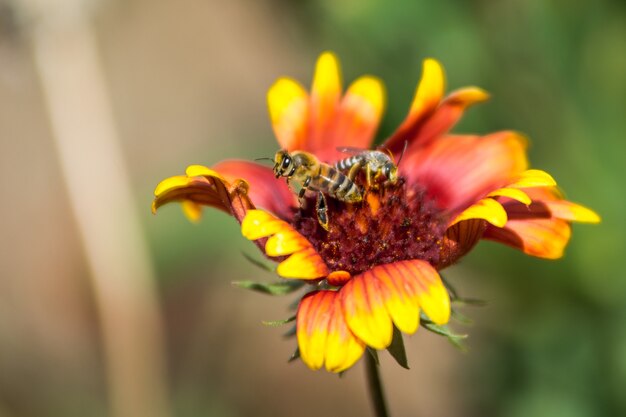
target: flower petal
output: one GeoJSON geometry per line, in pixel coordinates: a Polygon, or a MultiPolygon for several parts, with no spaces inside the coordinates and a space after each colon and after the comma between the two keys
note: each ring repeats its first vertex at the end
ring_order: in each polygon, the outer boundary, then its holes
{"type": "Polygon", "coordinates": [[[473,219],[460,222],[453,225],[448,228],[442,242],[440,253],[440,258],[437,267],[440,270],[454,263],[459,259],[470,251],[478,242],[483,235],[487,225],[486,221],[479,219],[473,219]]]}
{"type": "Polygon", "coordinates": [[[428,262],[420,260],[412,260],[394,263],[400,267],[405,268],[412,272],[412,279],[418,299],[420,307],[427,316],[436,324],[444,324],[448,322],[450,317],[450,300],[448,292],[443,283],[437,271],[428,262]]]}
{"type": "Polygon", "coordinates": [[[513,183],[509,184],[508,187],[515,188],[547,187],[556,186],[556,181],[547,172],[540,170],[535,169],[531,169],[523,172],[515,179],[513,183]]]}
{"type": "MultiPolygon", "coordinates": [[[[361,148],[369,148],[375,133],[380,123],[385,104],[385,96],[383,84],[378,78],[367,76],[362,76],[351,84],[341,102],[338,115],[333,127],[333,144],[327,144],[328,148],[334,150],[339,146],[345,146],[361,148]]],[[[336,160],[346,156],[338,154],[336,160]]]]}
{"type": "Polygon", "coordinates": [[[340,290],[344,315],[349,328],[356,336],[370,346],[376,349],[384,349],[391,343],[393,328],[391,319],[386,309],[385,303],[382,292],[379,286],[379,280],[374,277],[371,270],[353,278],[340,290]]]}
{"type": "Polygon", "coordinates": [[[444,70],[440,62],[432,58],[426,58],[423,62],[422,76],[417,88],[409,113],[409,118],[416,119],[431,112],[436,108],[443,97],[445,90],[445,75],[444,70]]]}
{"type": "Polygon", "coordinates": [[[297,314],[297,336],[300,354],[301,358],[306,365],[315,370],[319,369],[325,364],[327,370],[331,372],[341,372],[352,366],[363,354],[365,347],[362,341],[355,337],[346,325],[341,306],[340,295],[335,291],[321,291],[308,294],[301,300],[297,314]]]}
{"type": "Polygon", "coordinates": [[[530,204],[532,200],[525,192],[519,189],[504,187],[506,188],[501,188],[493,191],[488,194],[487,197],[506,197],[520,202],[526,205],[530,204]]]}
{"type": "Polygon", "coordinates": [[[353,278],[340,290],[343,309],[348,325],[354,334],[368,345],[377,349],[386,348],[391,343],[393,331],[392,322],[403,332],[411,334],[418,329],[420,307],[434,323],[443,324],[449,320],[450,312],[450,303],[449,296],[436,270],[427,262],[420,260],[408,260],[377,266],[353,278]]]}
{"type": "Polygon", "coordinates": [[[544,187],[540,188],[534,188],[525,190],[533,200],[545,205],[553,217],[573,222],[594,223],[599,223],[601,220],[600,216],[592,210],[584,206],[565,200],[562,195],[556,187],[544,187]]]}
{"type": "Polygon", "coordinates": [[[325,277],[329,272],[327,267],[323,260],[314,248],[312,247],[296,252],[280,263],[277,268],[277,274],[284,278],[311,280],[325,277]]]}
{"type": "Polygon", "coordinates": [[[492,226],[488,226],[485,232],[484,238],[497,241],[518,249],[529,255],[549,259],[557,259],[563,256],[564,250],[571,236],[571,228],[567,221],[555,218],[549,218],[545,219],[537,218],[536,219],[520,220],[510,220],[504,228],[496,228],[492,226]]]}
{"type": "Polygon", "coordinates": [[[269,90],[267,96],[268,105],[272,126],[278,142],[282,148],[289,151],[302,149],[305,143],[308,132],[309,108],[309,97],[305,89],[297,82],[289,78],[279,78],[272,86],[269,90]]]}
{"type": "Polygon", "coordinates": [[[255,207],[248,196],[248,184],[240,179],[236,179],[232,182],[228,181],[218,173],[205,167],[191,166],[189,172],[196,173],[202,171],[205,176],[176,176],[165,179],[158,184],[155,190],[155,197],[152,207],[153,213],[161,206],[174,201],[190,202],[196,205],[187,205],[183,207],[186,214],[193,220],[197,220],[200,214],[197,205],[207,205],[224,211],[232,215],[241,222],[247,210],[255,207]]]}
{"type": "Polygon", "coordinates": [[[412,103],[408,115],[392,136],[385,142],[384,146],[395,153],[402,149],[405,141],[411,141],[415,135],[419,123],[434,112],[443,97],[445,89],[445,74],[442,66],[436,59],[428,58],[423,61],[422,75],[420,80],[412,103]]]}
{"type": "Polygon", "coordinates": [[[332,52],[323,52],[317,60],[311,91],[310,103],[309,136],[306,141],[304,150],[310,150],[314,152],[328,147],[329,136],[330,128],[336,113],[341,95],[341,78],[339,65],[337,57],[332,52]]]}
{"type": "Polygon", "coordinates": [[[491,198],[486,198],[480,200],[462,212],[450,223],[450,226],[465,220],[476,219],[483,219],[497,227],[503,227],[507,221],[507,214],[506,212],[500,203],[491,198]]]}
{"type": "Polygon", "coordinates": [[[271,168],[253,162],[237,160],[227,160],[217,164],[212,168],[229,181],[233,181],[237,178],[243,178],[249,185],[248,195],[253,204],[258,208],[263,208],[277,215],[282,219],[290,220],[293,216],[295,209],[298,205],[297,199],[295,195],[284,181],[277,180],[272,172],[271,168]]]}
{"type": "Polygon", "coordinates": [[[402,150],[406,141],[413,150],[427,145],[450,130],[460,119],[467,107],[486,100],[490,97],[485,91],[477,87],[467,87],[455,91],[442,100],[445,86],[445,76],[440,63],[433,59],[424,60],[423,74],[408,115],[400,126],[385,143],[385,147],[395,154],[402,150]]]}
{"type": "Polygon", "coordinates": [[[515,132],[499,132],[482,137],[474,136],[448,136],[419,151],[405,156],[406,161],[401,164],[400,169],[409,181],[413,181],[425,186],[429,195],[436,200],[440,207],[456,214],[463,210],[492,191],[508,184],[526,170],[527,160],[525,151],[526,143],[525,139],[515,132]]]}
{"type": "Polygon", "coordinates": [[[267,255],[273,257],[290,255],[284,260],[277,266],[277,272],[281,277],[299,279],[315,279],[327,276],[329,272],[327,266],[308,240],[295,230],[287,223],[262,210],[249,210],[242,222],[242,235],[250,240],[256,240],[267,238],[264,249],[267,255]]]}
{"type": "Polygon", "coordinates": [[[262,210],[250,210],[242,222],[241,229],[243,236],[250,240],[256,240],[261,238],[270,236],[283,230],[289,230],[290,228],[287,223],[274,217],[270,214],[262,210]]]}
{"type": "Polygon", "coordinates": [[[556,201],[545,201],[544,204],[546,204],[553,216],[557,218],[573,222],[577,222],[597,224],[601,222],[600,216],[592,210],[584,206],[564,200],[560,200],[556,201]]]}
{"type": "Polygon", "coordinates": [[[181,202],[181,206],[186,217],[193,222],[197,222],[201,219],[202,215],[202,207],[198,204],[192,201],[185,200],[181,202]]]}
{"type": "Polygon", "coordinates": [[[483,90],[477,87],[467,87],[453,92],[443,100],[441,104],[434,113],[426,120],[415,134],[414,138],[407,140],[414,148],[426,146],[448,132],[461,118],[468,107],[475,104],[483,102],[489,99],[489,94],[483,90]]]}
{"type": "Polygon", "coordinates": [[[393,264],[383,265],[372,270],[371,274],[379,280],[380,286],[387,310],[392,320],[398,329],[403,332],[409,334],[413,334],[417,329],[419,325],[419,302],[415,287],[412,281],[414,278],[412,272],[403,263],[397,263],[393,264]]]}

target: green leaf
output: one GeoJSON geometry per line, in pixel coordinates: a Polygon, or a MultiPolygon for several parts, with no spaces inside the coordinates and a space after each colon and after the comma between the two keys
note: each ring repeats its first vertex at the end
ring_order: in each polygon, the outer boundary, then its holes
{"type": "Polygon", "coordinates": [[[470,306],[482,307],[487,305],[487,302],[484,300],[468,298],[456,298],[452,300],[452,303],[456,305],[463,306],[465,305],[470,306]]]}
{"type": "Polygon", "coordinates": [[[410,369],[408,365],[408,362],[404,345],[402,333],[394,326],[393,329],[393,336],[392,341],[390,345],[387,350],[396,361],[399,365],[406,369],[410,369]]]}
{"type": "Polygon", "coordinates": [[[463,340],[467,338],[467,334],[457,334],[453,333],[447,325],[439,325],[434,323],[429,320],[423,320],[422,322],[424,327],[428,330],[432,332],[443,336],[447,338],[449,342],[462,351],[466,351],[467,349],[463,342],[463,340]]]}
{"type": "Polygon", "coordinates": [[[263,324],[269,326],[274,327],[278,327],[291,322],[295,320],[297,316],[293,316],[286,319],[273,321],[262,321],[263,324]]]}
{"type": "Polygon", "coordinates": [[[451,313],[451,317],[455,319],[458,322],[465,325],[471,325],[475,322],[472,319],[459,312],[458,310],[452,308],[451,313]]]}
{"type": "Polygon", "coordinates": [[[248,289],[267,294],[274,295],[285,295],[297,290],[305,284],[302,281],[288,280],[271,283],[262,283],[251,281],[239,281],[233,282],[233,285],[241,288],[248,289]]]}
{"type": "Polygon", "coordinates": [[[258,267],[262,269],[273,273],[275,272],[275,268],[266,263],[251,256],[244,252],[242,252],[242,254],[249,262],[258,267]]]}

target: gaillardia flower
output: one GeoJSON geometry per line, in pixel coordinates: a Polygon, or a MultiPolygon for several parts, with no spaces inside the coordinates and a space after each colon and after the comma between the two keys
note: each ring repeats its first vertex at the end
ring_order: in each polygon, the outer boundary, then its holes
{"type": "MultiPolygon", "coordinates": [[[[513,247],[529,255],[551,259],[560,258],[570,238],[572,221],[598,223],[600,218],[591,210],[563,199],[553,178],[547,172],[528,168],[525,139],[517,132],[503,131],[483,136],[448,133],[469,106],[487,100],[487,93],[476,87],[461,88],[444,97],[444,72],[435,59],[424,60],[423,73],[406,119],[380,147],[395,157],[399,179],[369,187],[363,171],[352,177],[355,185],[364,192],[362,201],[351,203],[327,196],[327,229],[318,220],[314,193],[306,193],[300,200],[282,178],[277,178],[271,168],[252,162],[233,160],[221,162],[210,168],[195,165],[187,168],[186,175],[167,178],[156,187],[153,210],[171,201],[181,201],[188,217],[198,219],[202,204],[228,212],[240,222],[243,236],[255,242],[267,257],[278,262],[276,273],[283,278],[307,281],[311,290],[300,301],[295,319],[300,358],[311,368],[340,372],[352,366],[362,356],[366,347],[383,350],[391,344],[395,328],[408,335],[416,332],[421,318],[435,324],[446,324],[450,317],[450,295],[438,272],[461,258],[481,239],[491,239],[513,247]]],[[[333,53],[323,53],[318,59],[310,94],[293,79],[281,78],[267,92],[271,122],[280,148],[287,152],[306,151],[328,166],[348,157],[341,147],[370,149],[385,103],[383,85],[376,77],[364,76],[353,82],[343,94],[338,62],[333,53]]]]}

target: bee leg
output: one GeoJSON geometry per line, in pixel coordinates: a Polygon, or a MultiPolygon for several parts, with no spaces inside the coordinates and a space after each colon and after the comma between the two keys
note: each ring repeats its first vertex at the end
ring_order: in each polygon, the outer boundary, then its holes
{"type": "Polygon", "coordinates": [[[329,230],[329,222],[326,199],[323,193],[319,192],[317,197],[316,206],[316,212],[318,221],[321,226],[327,231],[329,230]]]}
{"type": "Polygon", "coordinates": [[[347,176],[353,183],[358,173],[362,167],[361,163],[355,163],[350,169],[347,176]]]}
{"type": "Polygon", "coordinates": [[[309,175],[304,181],[302,184],[302,188],[300,190],[298,194],[298,198],[300,203],[301,208],[304,204],[304,197],[309,185],[311,181],[311,177],[309,175]]]}
{"type": "Polygon", "coordinates": [[[366,167],[366,177],[367,185],[368,189],[372,187],[372,174],[371,169],[369,163],[366,167]]]}

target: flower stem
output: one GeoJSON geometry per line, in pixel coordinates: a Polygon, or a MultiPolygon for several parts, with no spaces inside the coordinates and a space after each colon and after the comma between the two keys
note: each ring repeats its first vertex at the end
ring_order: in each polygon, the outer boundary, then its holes
{"type": "Polygon", "coordinates": [[[376,417],[388,417],[388,414],[382,386],[382,383],[379,372],[379,366],[372,354],[365,353],[365,357],[369,391],[375,412],[376,417]]]}

